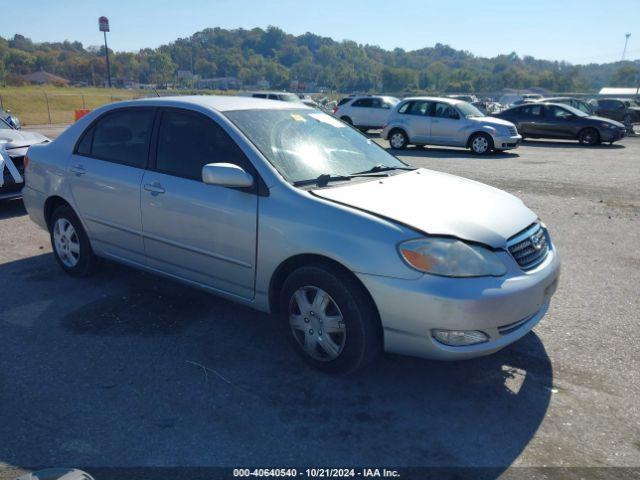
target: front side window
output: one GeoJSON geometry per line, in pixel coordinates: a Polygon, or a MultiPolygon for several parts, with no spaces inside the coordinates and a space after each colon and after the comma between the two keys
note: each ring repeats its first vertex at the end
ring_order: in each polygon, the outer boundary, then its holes
{"type": "Polygon", "coordinates": [[[248,161],[238,146],[221,127],[211,119],[201,114],[179,111],[164,111],[162,115],[158,135],[156,169],[161,172],[171,175],[200,181],[202,177],[202,167],[209,163],[234,163],[246,168],[248,161]]]}
{"type": "Polygon", "coordinates": [[[261,109],[259,110],[242,110],[225,112],[225,114],[247,137],[262,153],[271,164],[290,182],[312,179],[325,174],[334,176],[351,174],[370,169],[378,165],[402,168],[408,167],[373,141],[332,116],[309,109],[299,109],[273,110],[261,109]]]}
{"type": "Polygon", "coordinates": [[[154,113],[153,109],[144,109],[132,108],[110,113],[98,120],[92,128],[92,132],[88,130],[78,147],[78,153],[113,162],[145,169],[147,161],[149,140],[152,127],[154,113]],[[88,137],[91,137],[90,147],[88,137]]]}
{"type": "Polygon", "coordinates": [[[433,111],[433,116],[439,118],[444,118],[455,119],[460,117],[455,110],[451,105],[444,103],[438,102],[435,106],[434,113],[433,111]]]}

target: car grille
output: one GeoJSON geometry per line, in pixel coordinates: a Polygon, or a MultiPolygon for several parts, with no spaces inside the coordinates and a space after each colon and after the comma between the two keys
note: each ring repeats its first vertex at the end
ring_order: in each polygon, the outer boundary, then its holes
{"type": "Polygon", "coordinates": [[[507,243],[508,250],[521,268],[527,270],[535,267],[545,259],[549,250],[548,239],[545,231],[539,223],[535,223],[523,231],[511,238],[507,243]]]}
{"type": "MultiPolygon", "coordinates": [[[[4,171],[0,173],[3,177],[4,184],[2,188],[2,194],[8,191],[19,190],[22,188],[24,182],[16,183],[13,177],[5,165],[4,171]]],[[[19,156],[15,157],[10,157],[12,162],[23,178],[24,178],[24,156],[19,156]]]]}
{"type": "Polygon", "coordinates": [[[518,134],[517,130],[515,126],[507,126],[508,130],[511,136],[514,136],[518,134]]]}

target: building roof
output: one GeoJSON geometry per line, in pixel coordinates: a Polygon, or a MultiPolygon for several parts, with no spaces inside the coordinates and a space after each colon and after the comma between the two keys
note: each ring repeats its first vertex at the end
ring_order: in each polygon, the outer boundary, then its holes
{"type": "Polygon", "coordinates": [[[43,70],[29,74],[21,76],[28,82],[41,84],[48,83],[69,83],[69,80],[59,76],[50,73],[43,70]]]}
{"type": "Polygon", "coordinates": [[[632,88],[605,87],[600,90],[599,95],[616,96],[636,96],[640,94],[639,90],[640,87],[632,88]]]}

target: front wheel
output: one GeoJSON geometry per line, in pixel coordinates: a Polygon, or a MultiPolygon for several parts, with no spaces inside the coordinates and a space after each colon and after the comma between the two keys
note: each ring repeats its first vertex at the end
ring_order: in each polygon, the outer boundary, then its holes
{"type": "Polygon", "coordinates": [[[98,264],[98,259],[94,254],[91,248],[90,243],[82,224],[71,207],[65,205],[57,208],[52,215],[50,222],[50,235],[52,247],[57,261],[65,272],[73,276],[86,276],[93,273],[98,264]]]}
{"type": "Polygon", "coordinates": [[[483,155],[489,153],[493,148],[493,140],[489,134],[483,133],[476,133],[471,137],[470,142],[470,147],[473,153],[477,155],[483,155]]]}
{"type": "Polygon", "coordinates": [[[593,128],[586,128],[579,133],[578,138],[580,144],[588,146],[592,146],[597,145],[600,141],[600,136],[597,130],[593,128]]]}
{"type": "Polygon", "coordinates": [[[382,336],[380,322],[375,307],[361,285],[347,274],[323,265],[319,264],[302,267],[290,274],[284,284],[281,295],[281,308],[285,315],[291,340],[295,350],[303,359],[315,367],[328,373],[349,373],[362,368],[374,359],[382,351],[382,336]]]}
{"type": "Polygon", "coordinates": [[[408,143],[408,138],[404,131],[397,129],[399,130],[394,130],[390,133],[389,138],[389,143],[391,148],[399,150],[405,149],[408,143]]]}

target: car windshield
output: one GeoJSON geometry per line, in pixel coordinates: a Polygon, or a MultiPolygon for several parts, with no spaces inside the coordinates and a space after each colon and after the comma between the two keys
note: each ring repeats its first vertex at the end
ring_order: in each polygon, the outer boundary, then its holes
{"type": "Polygon", "coordinates": [[[464,117],[468,118],[473,117],[482,117],[486,116],[477,108],[471,104],[467,102],[461,102],[455,105],[464,117]]]}
{"type": "Polygon", "coordinates": [[[246,110],[225,112],[226,116],[247,136],[268,160],[286,179],[292,183],[316,178],[322,175],[345,176],[369,170],[375,167],[406,168],[406,164],[397,159],[373,141],[336,118],[312,109],[288,109],[268,110],[246,110]]]}

